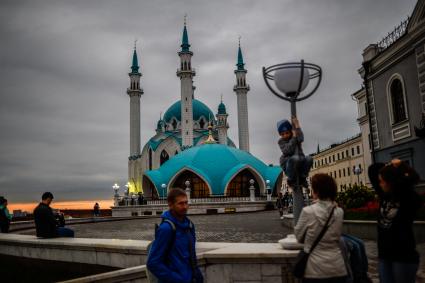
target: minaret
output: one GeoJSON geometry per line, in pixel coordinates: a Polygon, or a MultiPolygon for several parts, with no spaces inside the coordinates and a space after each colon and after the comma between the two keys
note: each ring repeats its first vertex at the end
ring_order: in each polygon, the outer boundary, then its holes
{"type": "Polygon", "coordinates": [[[193,85],[193,78],[195,75],[195,71],[191,67],[191,58],[193,54],[189,49],[190,45],[189,43],[187,30],[186,25],[186,17],[185,17],[183,33],[182,39],[181,50],[178,54],[181,62],[180,69],[177,70],[177,76],[180,77],[181,83],[181,124],[182,146],[183,150],[189,147],[193,146],[193,109],[192,105],[194,88],[193,85]]]}
{"type": "Polygon", "coordinates": [[[221,98],[221,102],[218,107],[218,113],[216,114],[217,120],[217,124],[216,126],[218,133],[219,144],[227,145],[227,131],[229,127],[227,121],[228,114],[226,112],[226,108],[221,98]]]}
{"type": "Polygon", "coordinates": [[[136,43],[135,43],[132,62],[131,71],[129,74],[130,80],[130,87],[126,89],[128,94],[130,98],[130,157],[140,156],[140,149],[141,145],[140,138],[140,98],[144,91],[140,87],[140,78],[142,75],[139,71],[138,60],[136,50],[136,43]]]}
{"type": "Polygon", "coordinates": [[[244,65],[240,44],[240,40],[239,38],[238,58],[237,65],[236,63],[237,68],[234,72],[236,76],[236,84],[233,89],[235,91],[237,98],[238,120],[239,145],[239,149],[249,152],[249,139],[248,118],[247,93],[250,89],[249,85],[246,84],[246,76],[247,70],[245,70],[244,65]]]}

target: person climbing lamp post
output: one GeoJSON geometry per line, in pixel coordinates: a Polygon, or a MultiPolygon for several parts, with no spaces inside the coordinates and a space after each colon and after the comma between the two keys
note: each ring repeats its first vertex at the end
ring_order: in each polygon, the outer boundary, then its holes
{"type": "MultiPolygon", "coordinates": [[[[272,93],[281,99],[290,102],[291,110],[291,117],[296,117],[296,102],[298,102],[306,99],[313,95],[318,88],[320,84],[322,76],[322,70],[318,65],[307,63],[302,60],[299,62],[284,63],[270,66],[271,67],[263,67],[263,76],[265,83],[272,93]],[[302,93],[307,87],[310,81],[312,81],[316,84],[306,93],[302,93]],[[270,84],[270,81],[274,81],[275,87],[270,84]]],[[[293,188],[294,212],[294,226],[297,222],[304,204],[303,192],[299,176],[299,168],[296,168],[296,181],[293,188]]]]}

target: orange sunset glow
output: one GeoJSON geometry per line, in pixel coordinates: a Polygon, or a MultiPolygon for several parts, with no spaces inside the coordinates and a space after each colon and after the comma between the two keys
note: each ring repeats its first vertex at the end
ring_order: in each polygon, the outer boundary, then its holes
{"type": "MultiPolygon", "coordinates": [[[[53,201],[51,205],[52,208],[64,210],[65,209],[93,209],[93,207],[96,202],[99,203],[101,209],[109,209],[113,204],[113,200],[90,200],[68,201],[53,201]]],[[[16,210],[20,210],[30,212],[32,212],[39,203],[9,203],[7,208],[11,211],[16,210]]]]}

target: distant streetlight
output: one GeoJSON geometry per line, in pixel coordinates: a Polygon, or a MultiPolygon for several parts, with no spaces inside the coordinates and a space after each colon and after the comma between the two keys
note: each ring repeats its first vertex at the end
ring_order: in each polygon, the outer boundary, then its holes
{"type": "Polygon", "coordinates": [[[162,188],[162,196],[164,200],[165,198],[165,191],[167,186],[164,182],[161,186],[162,188]]]}
{"type": "Polygon", "coordinates": [[[362,172],[362,170],[360,166],[356,166],[353,170],[353,172],[356,176],[357,175],[358,182],[357,182],[359,186],[360,184],[360,182],[359,177],[362,172]]]}

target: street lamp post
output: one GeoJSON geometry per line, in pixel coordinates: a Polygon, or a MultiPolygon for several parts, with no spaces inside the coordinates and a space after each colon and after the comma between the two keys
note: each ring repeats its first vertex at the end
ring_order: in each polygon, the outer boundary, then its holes
{"type": "Polygon", "coordinates": [[[357,175],[358,182],[357,183],[360,187],[360,175],[362,172],[362,170],[360,166],[356,166],[353,170],[353,172],[356,176],[357,175]]]}
{"type": "Polygon", "coordinates": [[[119,206],[119,196],[118,191],[120,186],[116,183],[112,186],[112,187],[115,193],[114,194],[114,206],[119,206]]]}
{"type": "Polygon", "coordinates": [[[164,182],[161,186],[162,190],[162,198],[165,199],[165,194],[166,196],[165,192],[166,188],[167,187],[165,183],[164,182]]]}
{"type": "Polygon", "coordinates": [[[272,193],[271,192],[270,184],[270,180],[266,180],[266,187],[267,197],[267,201],[270,202],[271,200],[272,193]]]}
{"type": "MultiPolygon", "coordinates": [[[[267,67],[263,67],[263,77],[266,84],[272,93],[281,99],[290,102],[291,110],[291,116],[296,118],[296,102],[298,102],[306,99],[313,95],[318,88],[320,84],[322,76],[322,71],[320,66],[313,64],[304,62],[304,59],[299,62],[283,63],[267,67]],[[309,82],[315,80],[315,86],[307,93],[300,94],[308,87],[309,82]],[[274,81],[276,87],[272,87],[270,81],[274,81]]],[[[294,209],[294,224],[296,224],[300,215],[302,209],[304,205],[303,193],[299,178],[300,173],[296,172],[296,182],[293,189],[294,209]]]]}
{"type": "Polygon", "coordinates": [[[190,198],[191,191],[190,186],[190,182],[188,179],[186,182],[185,180],[185,184],[186,188],[185,191],[187,196],[188,202],[189,203],[191,203],[191,196],[190,198]]]}

